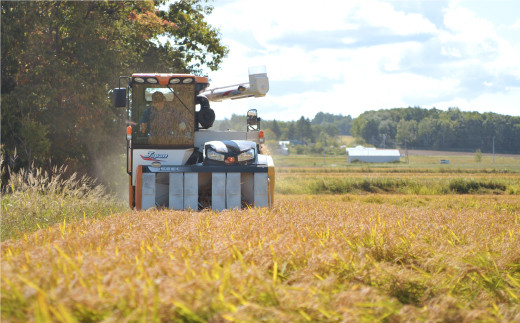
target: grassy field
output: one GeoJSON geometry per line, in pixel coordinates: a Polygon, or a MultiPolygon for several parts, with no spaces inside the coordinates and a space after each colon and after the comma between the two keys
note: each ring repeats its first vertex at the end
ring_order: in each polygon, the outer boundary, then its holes
{"type": "Polygon", "coordinates": [[[372,169],[410,170],[415,169],[443,172],[472,171],[503,172],[520,172],[520,155],[496,155],[494,163],[492,155],[487,154],[483,154],[481,162],[477,163],[474,158],[474,154],[468,153],[438,152],[434,154],[431,152],[426,153],[422,151],[409,151],[408,160],[403,156],[400,163],[382,163],[378,164],[362,163],[347,163],[346,155],[324,156],[291,155],[287,156],[275,155],[274,160],[277,170],[284,171],[285,169],[298,168],[319,168],[324,167],[332,169],[341,169],[353,171],[372,169]],[[446,159],[450,160],[450,164],[440,164],[441,159],[446,159]]]}
{"type": "MultiPolygon", "coordinates": [[[[361,165],[313,166],[314,161],[324,157],[277,157],[276,201],[273,209],[250,209],[216,213],[208,210],[199,212],[158,210],[136,212],[124,210],[124,205],[100,194],[100,187],[84,191],[78,180],[60,180],[55,177],[32,181],[41,185],[12,184],[12,193],[2,195],[1,294],[1,322],[121,322],[257,322],[390,322],[413,321],[442,322],[520,322],[520,176],[515,156],[505,156],[501,168],[483,167],[454,167],[461,156],[449,156],[453,164],[442,166],[427,163],[386,165],[361,165]]],[[[438,160],[438,156],[419,156],[425,159],[438,160]]]]}
{"type": "Polygon", "coordinates": [[[430,195],[449,194],[497,194],[516,195],[520,194],[520,155],[505,155],[495,156],[494,164],[491,156],[484,156],[480,163],[475,163],[473,155],[466,153],[440,152],[433,155],[427,155],[423,152],[414,152],[409,157],[409,162],[372,164],[366,163],[346,164],[346,156],[306,156],[302,155],[280,156],[274,156],[277,174],[277,181],[276,192],[280,194],[330,194],[363,193],[388,193],[430,195]],[[439,159],[449,159],[451,164],[440,164],[439,159]]]}

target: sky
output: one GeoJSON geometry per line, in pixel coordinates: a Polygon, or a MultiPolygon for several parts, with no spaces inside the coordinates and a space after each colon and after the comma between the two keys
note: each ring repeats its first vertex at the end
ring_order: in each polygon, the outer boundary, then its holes
{"type": "Polygon", "coordinates": [[[212,103],[218,119],[229,118],[233,113],[244,115],[249,107],[258,109],[259,116],[268,120],[296,120],[302,116],[312,119],[318,111],[356,117],[365,111],[413,106],[446,110],[451,107],[457,107],[463,111],[493,112],[501,114],[520,116],[520,1],[512,0],[475,1],[453,0],[408,1],[360,0],[324,0],[320,1],[278,0],[248,1],[244,0],[215,0],[213,13],[206,18],[209,23],[220,30],[223,43],[230,49],[219,71],[208,73],[212,87],[224,86],[248,81],[248,67],[266,65],[271,88],[266,97],[212,103]]]}

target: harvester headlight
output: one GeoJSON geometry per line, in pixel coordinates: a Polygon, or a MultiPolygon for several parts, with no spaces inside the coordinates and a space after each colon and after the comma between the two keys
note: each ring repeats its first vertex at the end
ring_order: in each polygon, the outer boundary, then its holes
{"type": "Polygon", "coordinates": [[[169,82],[171,84],[176,84],[181,82],[182,81],[178,78],[171,78],[169,82]]]}
{"type": "Polygon", "coordinates": [[[153,83],[154,84],[158,83],[157,79],[156,78],[152,78],[150,77],[145,80],[149,83],[153,83]]]}
{"type": "Polygon", "coordinates": [[[187,78],[183,80],[182,83],[187,84],[189,84],[193,82],[193,79],[191,78],[187,78]]]}
{"type": "Polygon", "coordinates": [[[220,154],[212,150],[208,150],[207,153],[207,158],[211,159],[212,160],[220,161],[224,161],[225,156],[222,154],[220,154]]]}
{"type": "Polygon", "coordinates": [[[140,83],[144,83],[145,81],[143,78],[139,77],[135,77],[134,80],[135,82],[140,83]]]}
{"type": "Polygon", "coordinates": [[[250,150],[244,152],[238,155],[238,160],[239,162],[246,161],[254,159],[255,155],[254,154],[254,149],[250,149],[250,150]]]}

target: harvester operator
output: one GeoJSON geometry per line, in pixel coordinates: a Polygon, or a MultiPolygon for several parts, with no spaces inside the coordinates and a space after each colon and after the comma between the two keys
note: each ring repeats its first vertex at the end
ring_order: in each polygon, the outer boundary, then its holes
{"type": "Polygon", "coordinates": [[[179,130],[182,132],[184,129],[176,129],[178,128],[182,128],[183,122],[179,127],[179,113],[174,108],[172,102],[167,102],[163,93],[157,91],[152,94],[152,102],[150,107],[145,110],[139,122],[141,130],[141,132],[149,134],[149,143],[154,144],[176,144],[175,139],[179,137],[179,130]]]}

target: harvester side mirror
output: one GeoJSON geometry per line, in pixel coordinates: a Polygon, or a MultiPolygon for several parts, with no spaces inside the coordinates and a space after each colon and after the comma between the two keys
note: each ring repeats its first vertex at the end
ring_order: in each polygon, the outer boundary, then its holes
{"type": "Polygon", "coordinates": [[[256,125],[257,121],[257,110],[255,109],[250,109],[247,113],[247,121],[248,125],[256,125]]]}
{"type": "Polygon", "coordinates": [[[127,105],[127,89],[125,88],[117,88],[113,90],[114,96],[114,106],[117,108],[126,107],[127,105]]]}
{"type": "Polygon", "coordinates": [[[258,130],[259,128],[259,126],[260,118],[258,118],[256,109],[250,109],[247,113],[247,130],[258,130]]]}

